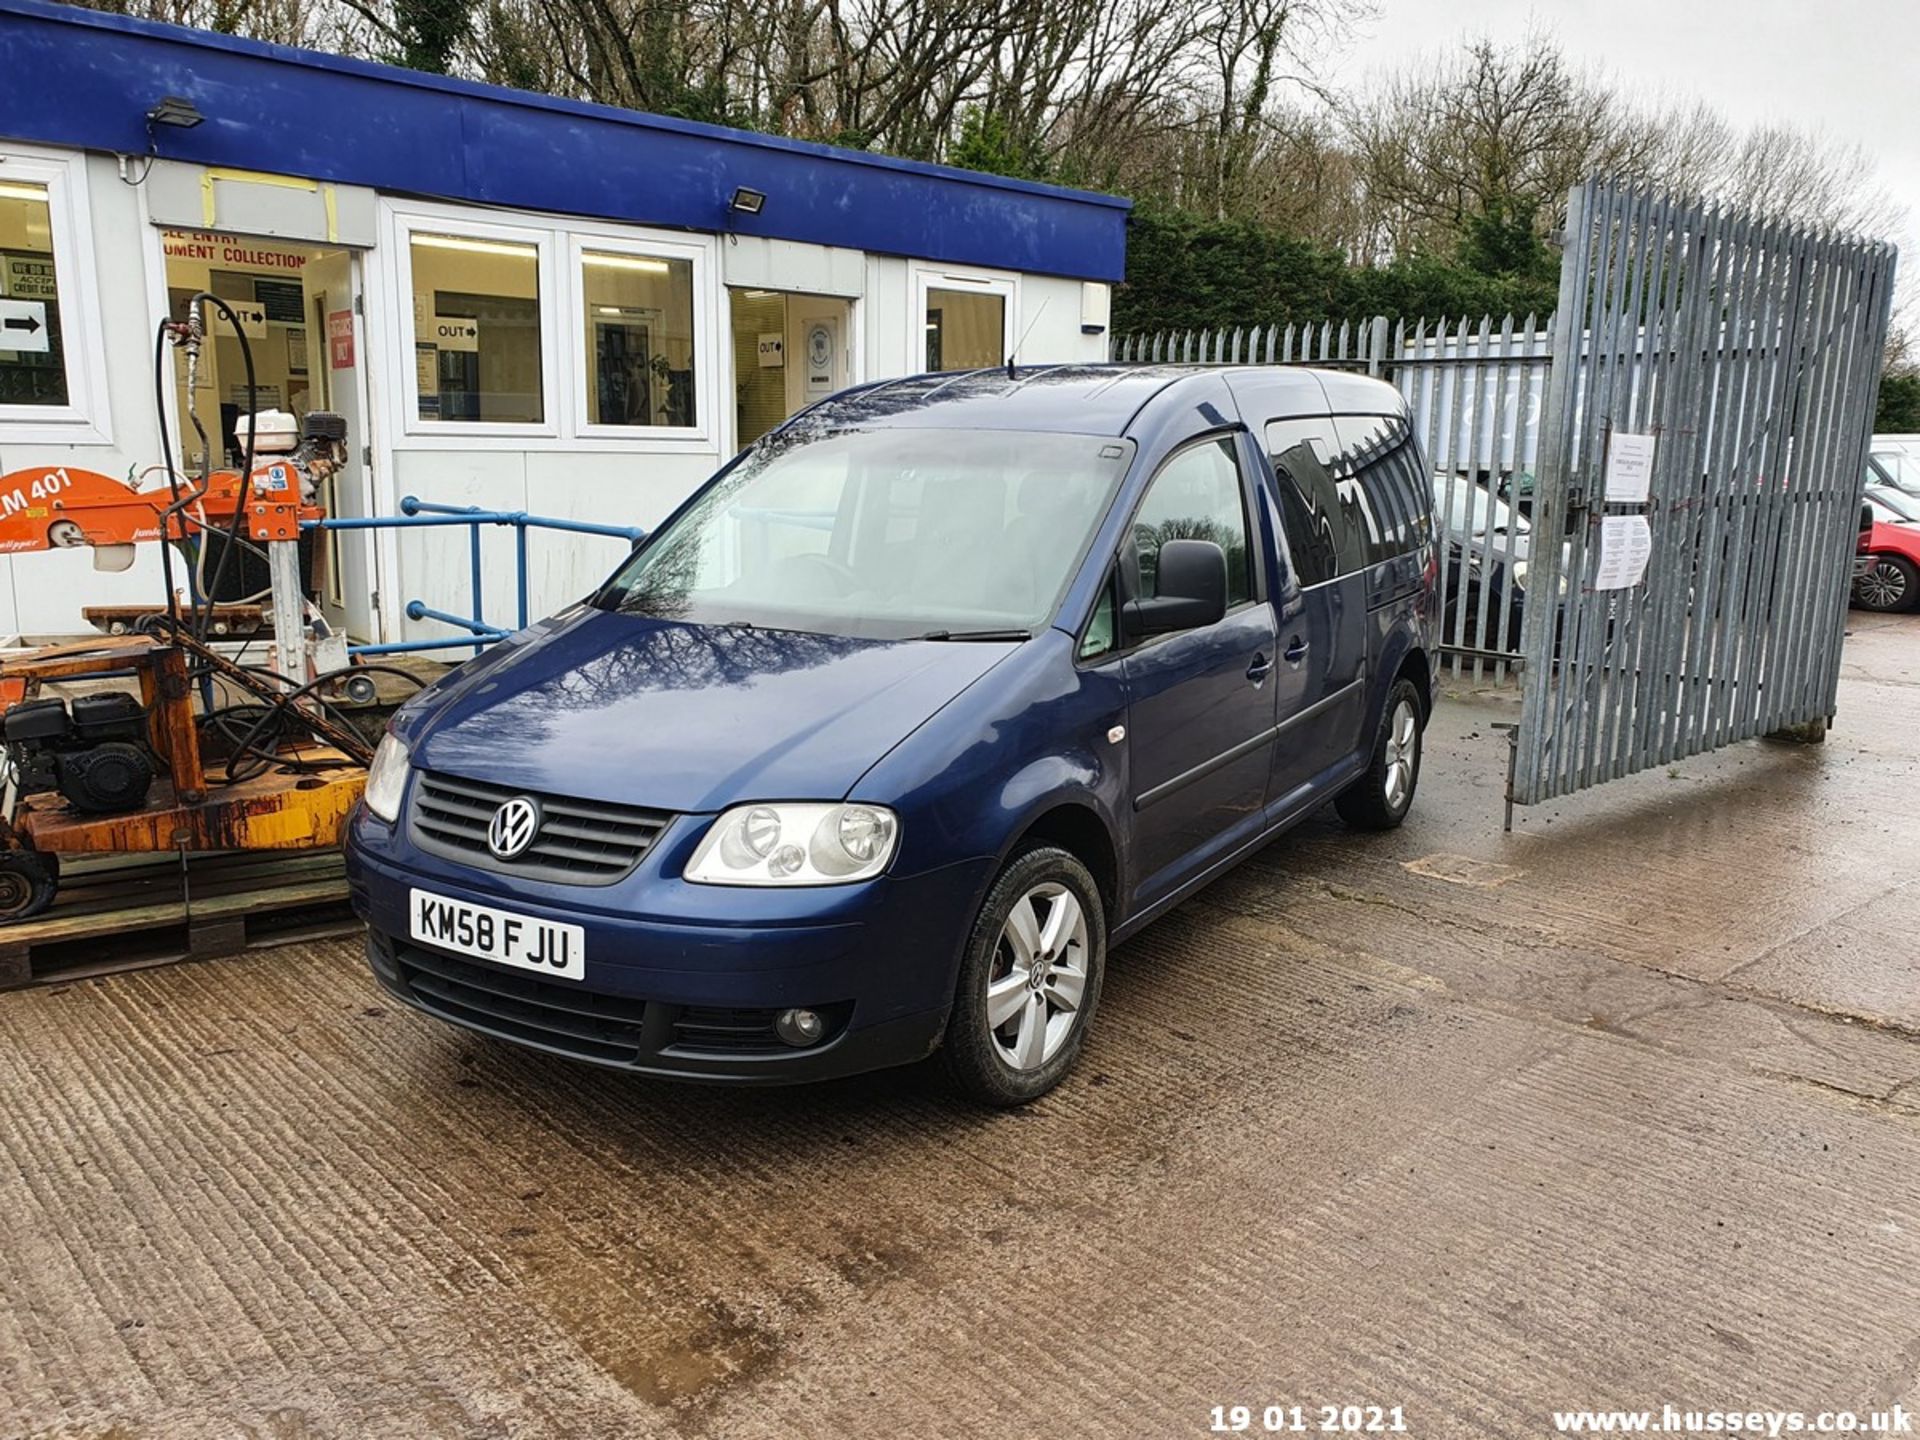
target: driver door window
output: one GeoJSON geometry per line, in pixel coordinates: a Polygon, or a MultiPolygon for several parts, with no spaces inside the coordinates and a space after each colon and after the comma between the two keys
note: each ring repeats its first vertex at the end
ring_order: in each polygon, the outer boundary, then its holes
{"type": "Polygon", "coordinates": [[[1132,552],[1137,582],[1136,594],[1142,599],[1155,597],[1159,550],[1168,541],[1178,539],[1208,540],[1220,546],[1227,559],[1227,600],[1230,608],[1252,598],[1249,535],[1241,473],[1232,436],[1217,436],[1190,446],[1169,458],[1153,481],[1135,516],[1132,531],[1132,552]]]}

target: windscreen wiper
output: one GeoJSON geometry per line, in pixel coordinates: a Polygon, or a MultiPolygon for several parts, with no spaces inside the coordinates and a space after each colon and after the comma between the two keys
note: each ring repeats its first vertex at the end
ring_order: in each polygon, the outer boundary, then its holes
{"type": "Polygon", "coordinates": [[[970,641],[993,642],[1026,641],[1032,638],[1031,632],[1023,629],[942,630],[928,632],[912,638],[923,641],[970,641]]]}

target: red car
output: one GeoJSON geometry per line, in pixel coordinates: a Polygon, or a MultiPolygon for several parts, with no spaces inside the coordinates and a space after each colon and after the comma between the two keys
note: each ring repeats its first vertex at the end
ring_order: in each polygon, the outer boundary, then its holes
{"type": "Polygon", "coordinates": [[[1870,486],[1865,494],[1873,521],[1871,528],[1860,531],[1852,599],[1861,608],[1881,612],[1905,612],[1920,608],[1920,499],[1892,487],[1870,486]]]}

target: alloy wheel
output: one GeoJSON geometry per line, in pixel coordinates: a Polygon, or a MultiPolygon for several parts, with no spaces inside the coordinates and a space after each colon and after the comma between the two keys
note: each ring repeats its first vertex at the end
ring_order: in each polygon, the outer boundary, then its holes
{"type": "Polygon", "coordinates": [[[1385,750],[1384,796],[1389,806],[1398,811],[1409,801],[1414,784],[1418,736],[1418,718],[1411,704],[1402,699],[1396,706],[1392,715],[1385,750]]]}
{"type": "Polygon", "coordinates": [[[1000,1059],[1017,1071],[1042,1067],[1060,1051],[1077,1024],[1088,981],[1089,933],[1087,917],[1077,896],[1060,883],[1044,882],[1029,889],[1014,905],[1003,928],[987,984],[987,1023],[1000,1059]]]}
{"type": "Polygon", "coordinates": [[[1885,559],[1875,561],[1857,583],[1862,602],[1876,609],[1892,609],[1901,604],[1905,597],[1908,584],[1906,573],[1901,567],[1885,559]]]}

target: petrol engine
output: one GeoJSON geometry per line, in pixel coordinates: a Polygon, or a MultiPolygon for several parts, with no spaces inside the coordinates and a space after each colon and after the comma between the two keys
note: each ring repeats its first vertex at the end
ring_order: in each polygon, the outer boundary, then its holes
{"type": "Polygon", "coordinates": [[[74,809],[90,813],[115,813],[138,809],[145,803],[157,766],[147,742],[147,714],[137,697],[115,692],[78,696],[69,704],[60,698],[42,698],[21,703],[8,710],[0,726],[19,795],[57,790],[74,809]]]}

